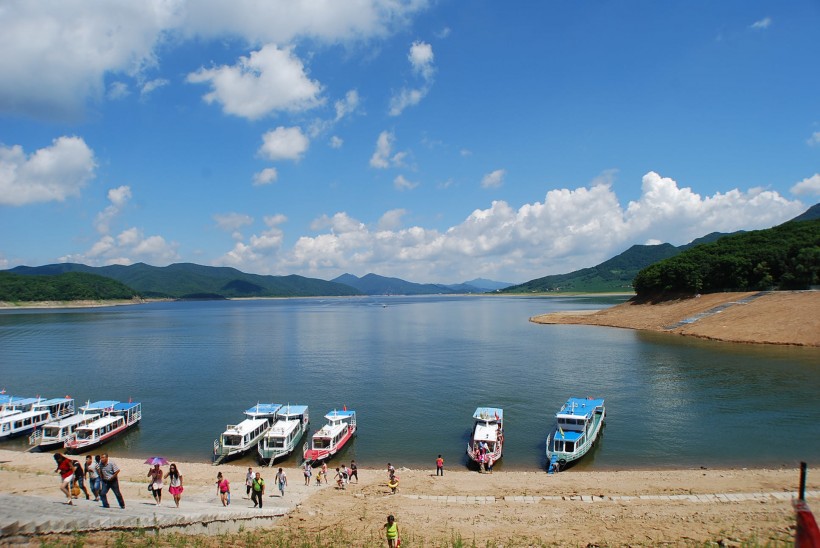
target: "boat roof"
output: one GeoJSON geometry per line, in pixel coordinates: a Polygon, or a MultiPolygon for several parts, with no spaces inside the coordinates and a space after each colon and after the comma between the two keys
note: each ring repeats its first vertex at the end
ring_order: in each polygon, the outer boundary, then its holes
{"type": "Polygon", "coordinates": [[[67,402],[73,402],[73,398],[67,398],[55,398],[44,400],[39,401],[36,405],[36,407],[48,407],[63,404],[67,402]]]}
{"type": "Polygon", "coordinates": [[[344,410],[340,411],[336,410],[332,410],[325,415],[325,418],[330,421],[334,420],[347,418],[354,417],[356,413],[354,410],[344,410]]]}
{"type": "Polygon", "coordinates": [[[247,418],[231,428],[227,428],[222,434],[235,435],[243,435],[254,430],[259,426],[267,423],[267,419],[261,418],[247,418]]]}
{"type": "Polygon", "coordinates": [[[117,402],[113,407],[113,411],[125,411],[141,406],[141,402],[117,402]]]}
{"type": "Polygon", "coordinates": [[[348,426],[344,423],[340,422],[335,422],[337,423],[323,425],[321,429],[315,432],[312,437],[315,438],[331,438],[335,437],[338,433],[346,430],[348,426]]]}
{"type": "Polygon", "coordinates": [[[59,420],[47,423],[44,427],[63,427],[68,426],[86,421],[92,422],[100,416],[96,414],[77,414],[66,417],[59,420]]]}
{"type": "Polygon", "coordinates": [[[292,419],[290,420],[278,420],[268,431],[266,435],[268,437],[285,437],[291,433],[294,430],[299,427],[300,423],[299,419],[292,419]]]}
{"type": "Polygon", "coordinates": [[[271,403],[257,403],[256,405],[246,410],[245,414],[251,417],[266,415],[274,415],[282,406],[281,404],[271,403]]]}
{"type": "Polygon", "coordinates": [[[22,411],[18,409],[8,409],[2,408],[4,409],[0,409],[0,418],[20,414],[22,411]]]}
{"type": "Polygon", "coordinates": [[[85,425],[78,428],[78,430],[93,430],[124,419],[118,416],[109,416],[111,415],[101,417],[85,425]]]}
{"type": "Polygon", "coordinates": [[[116,400],[102,400],[98,401],[85,404],[87,405],[81,407],[81,410],[85,411],[100,410],[106,410],[113,409],[115,405],[121,403],[116,400]]]}
{"type": "Polygon", "coordinates": [[[478,407],[474,413],[473,418],[477,420],[503,420],[503,409],[499,408],[491,407],[478,407]]]}
{"type": "Polygon", "coordinates": [[[556,430],[555,439],[560,439],[566,441],[574,442],[578,440],[582,436],[583,432],[579,431],[565,430],[556,430]]]}
{"type": "Polygon", "coordinates": [[[42,400],[40,398],[20,397],[11,396],[7,401],[3,402],[3,405],[14,406],[14,407],[31,406],[37,403],[42,400]]]}
{"type": "Polygon", "coordinates": [[[278,416],[296,416],[305,414],[308,410],[308,406],[304,405],[294,405],[288,404],[282,406],[277,413],[278,416]]]}
{"type": "Polygon", "coordinates": [[[473,441],[496,441],[497,439],[498,428],[494,425],[491,426],[484,424],[477,425],[473,434],[473,441]]]}
{"type": "Polygon", "coordinates": [[[0,417],[0,419],[4,420],[6,419],[14,421],[18,420],[37,416],[49,411],[46,409],[39,409],[37,410],[32,410],[28,411],[9,414],[4,416],[0,417]]]}
{"type": "Polygon", "coordinates": [[[596,408],[604,405],[604,399],[570,397],[555,416],[558,418],[583,418],[590,419],[596,408]]]}

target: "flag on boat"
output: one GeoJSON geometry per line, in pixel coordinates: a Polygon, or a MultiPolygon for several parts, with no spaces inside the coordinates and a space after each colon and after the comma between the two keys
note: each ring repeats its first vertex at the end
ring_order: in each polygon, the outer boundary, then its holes
{"type": "Polygon", "coordinates": [[[565,436],[564,432],[560,426],[558,426],[558,429],[562,438],[566,437],[565,436]]]}

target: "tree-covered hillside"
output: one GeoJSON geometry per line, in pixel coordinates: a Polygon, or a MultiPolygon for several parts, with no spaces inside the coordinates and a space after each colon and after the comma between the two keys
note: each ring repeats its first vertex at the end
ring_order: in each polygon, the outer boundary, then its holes
{"type": "Polygon", "coordinates": [[[64,273],[56,276],[48,275],[39,275],[31,276],[15,274],[7,272],[0,272],[0,301],[14,302],[96,300],[109,300],[130,299],[136,296],[136,292],[127,286],[115,280],[94,274],[76,272],[64,273]]]}
{"type": "Polygon", "coordinates": [[[634,287],[639,298],[653,298],[671,295],[706,293],[722,291],[742,291],[772,289],[805,289],[820,282],[820,219],[805,221],[791,221],[770,229],[748,232],[722,238],[712,243],[694,247],[675,256],[646,267],[635,276],[634,287]]]}

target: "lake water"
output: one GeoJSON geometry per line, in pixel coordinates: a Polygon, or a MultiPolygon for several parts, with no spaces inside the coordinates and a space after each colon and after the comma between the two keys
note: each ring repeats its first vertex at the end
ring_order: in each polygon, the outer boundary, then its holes
{"type": "MultiPolygon", "coordinates": [[[[608,417],[602,440],[575,469],[592,469],[719,466],[795,466],[801,459],[820,466],[820,349],[722,343],[612,328],[538,325],[527,322],[530,316],[553,311],[603,308],[624,299],[613,297],[472,297],[431,296],[154,303],[146,305],[74,310],[10,310],[0,312],[0,384],[14,395],[73,396],[79,401],[109,399],[142,401],[143,419],[140,428],[105,447],[110,453],[137,457],[163,455],[182,460],[209,461],[213,441],[226,426],[242,420],[242,411],[261,401],[310,405],[312,431],[322,426],[325,412],[346,406],[358,412],[359,435],[335,462],[355,458],[362,466],[383,467],[387,461],[403,467],[431,466],[437,454],[443,454],[448,467],[462,467],[474,408],[494,405],[505,409],[506,450],[498,469],[544,469],[544,441],[559,406],[570,396],[606,398],[608,417]]],[[[24,449],[25,440],[13,440],[0,447],[24,449]]]]}

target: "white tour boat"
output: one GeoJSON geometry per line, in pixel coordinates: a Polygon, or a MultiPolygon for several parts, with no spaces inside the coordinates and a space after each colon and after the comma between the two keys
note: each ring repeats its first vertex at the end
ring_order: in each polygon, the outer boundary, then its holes
{"type": "Polygon", "coordinates": [[[214,465],[218,464],[227,459],[241,455],[256,447],[261,438],[269,429],[274,422],[277,411],[281,408],[281,404],[259,404],[245,411],[246,419],[235,425],[227,425],[226,429],[214,443],[213,447],[214,465]]]}
{"type": "Polygon", "coordinates": [[[309,411],[308,406],[287,404],[277,411],[274,423],[258,443],[257,449],[259,457],[262,462],[266,461],[272,466],[275,461],[292,453],[307,430],[309,423],[309,411]]]}
{"type": "Polygon", "coordinates": [[[492,458],[493,462],[499,460],[503,455],[503,443],[504,439],[503,426],[503,409],[492,407],[480,407],[475,410],[473,417],[474,422],[470,440],[467,446],[467,454],[470,459],[479,464],[481,453],[492,458]]]}
{"type": "Polygon", "coordinates": [[[356,411],[345,409],[341,411],[334,410],[325,415],[327,422],[321,429],[313,434],[309,450],[306,443],[303,453],[305,461],[314,462],[328,459],[340,451],[355,434],[356,430],[356,411]]]}
{"type": "Polygon", "coordinates": [[[30,438],[30,444],[41,450],[48,450],[58,447],[63,447],[66,440],[72,438],[74,434],[79,427],[85,426],[91,423],[101,416],[96,413],[84,413],[72,415],[61,419],[44,424],[42,428],[34,432],[30,438]]]}
{"type": "Polygon", "coordinates": [[[584,456],[593,446],[602,429],[606,413],[604,399],[585,398],[585,399],[570,397],[556,415],[556,423],[546,442],[546,453],[548,464],[548,472],[552,473],[564,468],[574,461],[584,456]]]}
{"type": "Polygon", "coordinates": [[[77,428],[74,434],[64,442],[64,446],[68,452],[79,453],[99,446],[122,434],[133,427],[137,426],[141,418],[141,402],[121,402],[108,400],[91,403],[81,408],[84,413],[101,413],[100,417],[85,425],[77,428]]]}
{"type": "Polygon", "coordinates": [[[58,398],[45,400],[40,398],[19,398],[3,404],[3,411],[0,417],[0,440],[8,439],[35,431],[39,427],[54,420],[73,414],[74,410],[74,400],[70,398],[58,398]]]}

